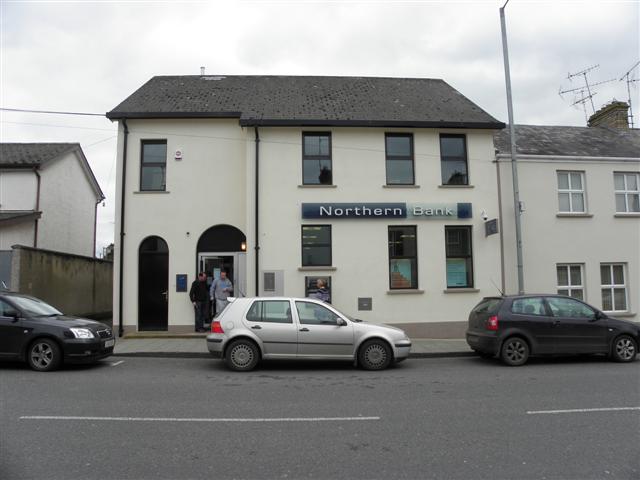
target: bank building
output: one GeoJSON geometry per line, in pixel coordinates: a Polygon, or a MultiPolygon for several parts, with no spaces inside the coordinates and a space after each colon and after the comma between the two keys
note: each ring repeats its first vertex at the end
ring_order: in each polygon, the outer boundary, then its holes
{"type": "MultiPolygon", "coordinates": [[[[501,133],[505,126],[441,79],[263,76],[155,76],[106,115],[118,123],[116,235],[114,266],[114,324],[121,332],[154,330],[174,332],[193,331],[194,317],[187,290],[199,271],[207,272],[209,281],[225,269],[233,282],[235,296],[307,296],[321,277],[328,285],[331,303],[345,313],[367,321],[399,325],[415,337],[462,337],[469,311],[481,298],[518,289],[514,283],[515,267],[512,191],[501,133]]],[[[611,221],[623,220],[624,240],[608,261],[595,258],[597,248],[589,243],[579,259],[569,255],[538,262],[532,282],[535,287],[556,293],[559,267],[581,265],[585,275],[610,264],[611,276],[622,264],[626,277],[624,313],[636,318],[640,225],[635,203],[640,158],[633,151],[637,136],[633,131],[626,150],[614,153],[625,161],[602,160],[610,177],[609,196],[613,205],[620,185],[629,211],[612,213],[611,221]]],[[[552,198],[558,198],[558,167],[534,155],[528,159],[543,177],[552,198]]],[[[581,165],[576,157],[561,169],[573,183],[572,168],[584,173],[594,163],[587,159],[581,165]]],[[[534,207],[537,188],[524,177],[525,191],[532,191],[528,209],[534,207]]],[[[555,234],[551,228],[538,248],[553,247],[555,234]]],[[[583,225],[589,217],[570,218],[589,231],[598,229],[595,222],[583,225]]],[[[524,225],[525,246],[536,238],[524,225]]],[[[566,221],[553,206],[553,221],[566,221]]],[[[613,296],[621,297],[614,284],[609,285],[613,296]]],[[[599,299],[583,297],[600,308],[599,299]]]]}

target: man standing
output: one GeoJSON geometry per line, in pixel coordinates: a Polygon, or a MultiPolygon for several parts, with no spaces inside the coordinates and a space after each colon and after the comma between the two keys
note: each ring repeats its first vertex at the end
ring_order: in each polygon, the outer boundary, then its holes
{"type": "Polygon", "coordinates": [[[200,333],[205,331],[204,324],[207,319],[207,292],[206,275],[204,272],[200,272],[197,280],[194,280],[191,286],[189,295],[195,310],[195,331],[200,333]]]}
{"type": "Polygon", "coordinates": [[[231,294],[233,290],[232,282],[226,277],[226,271],[222,270],[220,273],[220,277],[215,279],[212,283],[210,289],[210,297],[212,301],[215,299],[216,305],[216,317],[220,314],[228,303],[227,299],[231,294]]]}

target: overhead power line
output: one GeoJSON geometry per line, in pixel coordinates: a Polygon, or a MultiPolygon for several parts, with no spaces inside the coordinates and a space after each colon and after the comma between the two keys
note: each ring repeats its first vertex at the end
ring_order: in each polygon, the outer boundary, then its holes
{"type": "Polygon", "coordinates": [[[0,110],[5,111],[28,113],[48,114],[65,115],[90,116],[98,116],[106,118],[104,113],[95,113],[79,112],[57,111],[36,110],[24,109],[10,108],[0,107],[0,110]]]}

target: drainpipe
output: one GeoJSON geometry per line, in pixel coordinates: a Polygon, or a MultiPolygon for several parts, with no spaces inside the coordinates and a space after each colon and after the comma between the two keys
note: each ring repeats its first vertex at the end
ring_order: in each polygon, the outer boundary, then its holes
{"type": "Polygon", "coordinates": [[[98,205],[100,204],[101,200],[100,200],[96,202],[94,210],[94,222],[93,243],[93,257],[95,258],[97,257],[96,252],[97,232],[97,213],[98,205]]]}
{"type": "Polygon", "coordinates": [[[122,337],[124,332],[123,325],[123,284],[124,278],[123,269],[124,247],[124,238],[125,234],[124,230],[125,224],[124,218],[125,213],[126,183],[127,146],[129,130],[125,119],[123,119],[122,123],[124,130],[123,153],[123,169],[122,176],[121,199],[121,208],[120,215],[121,219],[120,224],[120,246],[119,269],[119,306],[118,304],[119,319],[118,336],[122,337]]]}
{"type": "MultiPolygon", "coordinates": [[[[41,183],[41,176],[38,171],[38,167],[36,166],[33,171],[37,178],[37,187],[36,208],[36,212],[39,212],[40,201],[41,183]]],[[[34,238],[34,248],[37,248],[38,238],[38,218],[35,219],[34,238]]]]}
{"type": "Polygon", "coordinates": [[[259,252],[260,248],[259,243],[259,145],[260,141],[258,127],[254,126],[255,136],[255,296],[259,296],[259,252]]]}
{"type": "Polygon", "coordinates": [[[500,252],[501,278],[501,294],[505,296],[505,287],[506,283],[505,278],[505,261],[504,259],[505,255],[504,248],[503,223],[502,200],[501,180],[499,159],[498,158],[498,152],[496,149],[495,155],[496,161],[495,159],[496,166],[498,202],[499,224],[500,252]]]}

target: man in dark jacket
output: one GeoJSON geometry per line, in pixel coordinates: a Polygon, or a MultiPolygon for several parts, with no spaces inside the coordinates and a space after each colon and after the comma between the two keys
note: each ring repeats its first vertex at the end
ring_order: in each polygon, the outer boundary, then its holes
{"type": "Polygon", "coordinates": [[[195,331],[200,333],[205,332],[204,325],[207,319],[207,315],[208,311],[207,307],[208,295],[208,290],[206,280],[206,275],[204,272],[200,272],[197,280],[194,281],[191,286],[189,295],[195,310],[195,331]]]}

